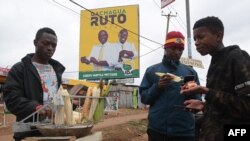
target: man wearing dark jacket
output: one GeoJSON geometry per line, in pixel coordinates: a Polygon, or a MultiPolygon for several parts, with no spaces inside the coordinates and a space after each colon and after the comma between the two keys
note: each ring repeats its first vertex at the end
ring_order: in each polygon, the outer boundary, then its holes
{"type": "MultiPolygon", "coordinates": [[[[10,70],[8,74],[6,82],[3,90],[4,100],[8,110],[15,115],[18,122],[22,120],[40,108],[45,104],[50,102],[54,94],[56,94],[58,89],[61,84],[62,80],[62,75],[65,69],[63,65],[57,61],[51,58],[56,50],[57,42],[57,38],[56,33],[51,29],[46,27],[38,30],[36,36],[34,40],[35,50],[35,54],[29,54],[22,58],[21,62],[16,63],[10,70]]],[[[29,136],[37,136],[41,134],[36,130],[30,130],[32,131],[16,132],[14,134],[14,139],[17,141],[29,136]]],[[[39,118],[43,119],[46,117],[51,118],[51,108],[46,108],[43,110],[39,111],[39,118]]],[[[31,118],[24,122],[32,122],[31,118]]]]}
{"type": "Polygon", "coordinates": [[[180,107],[184,106],[183,103],[186,99],[195,98],[200,99],[200,95],[196,95],[191,97],[185,96],[180,94],[180,87],[183,82],[175,82],[173,77],[166,73],[170,73],[183,78],[189,75],[194,75],[194,81],[199,84],[198,75],[194,69],[179,62],[179,60],[183,52],[184,48],[184,36],[180,32],[176,31],[172,31],[167,34],[166,38],[166,42],[164,46],[165,53],[162,62],[149,67],[145,73],[142,81],[140,87],[141,102],[145,104],[150,105],[148,119],[148,128],[147,132],[149,141],[194,141],[195,135],[195,124],[194,115],[180,107]],[[164,73],[166,74],[160,77],[155,74],[159,73],[164,73]]]}
{"type": "Polygon", "coordinates": [[[195,43],[197,51],[202,55],[210,54],[212,57],[211,63],[207,75],[207,82],[206,87],[200,86],[194,87],[190,89],[185,89],[180,92],[183,94],[188,95],[197,93],[197,92],[206,94],[206,102],[204,103],[200,101],[195,100],[191,100],[185,101],[186,107],[198,108],[204,108],[204,122],[202,126],[201,133],[201,141],[223,141],[223,129],[226,125],[235,124],[233,125],[242,124],[250,124],[250,58],[248,53],[242,50],[236,45],[225,47],[223,43],[224,28],[223,24],[219,18],[211,16],[198,20],[194,25],[193,30],[195,43]]]}

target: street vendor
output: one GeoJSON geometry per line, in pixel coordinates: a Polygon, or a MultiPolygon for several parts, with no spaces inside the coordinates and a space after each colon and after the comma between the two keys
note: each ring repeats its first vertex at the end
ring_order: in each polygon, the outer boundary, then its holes
{"type": "MultiPolygon", "coordinates": [[[[22,120],[33,113],[41,108],[45,104],[49,102],[53,96],[53,95],[57,93],[58,89],[62,82],[62,75],[65,69],[65,67],[59,62],[51,58],[55,52],[57,45],[57,36],[54,30],[47,27],[45,27],[38,30],[34,39],[35,53],[29,54],[22,58],[21,62],[16,63],[10,70],[8,75],[6,81],[3,91],[4,99],[6,105],[9,111],[16,116],[16,120],[17,122],[22,120]]],[[[39,136],[40,132],[36,130],[32,130],[30,131],[22,131],[14,133],[14,137],[15,141],[20,141],[26,137],[35,136],[39,136]]],[[[51,108],[46,108],[39,111],[39,116],[40,120],[51,117],[51,108]]],[[[32,118],[28,119],[23,122],[31,122],[32,118]]]]}

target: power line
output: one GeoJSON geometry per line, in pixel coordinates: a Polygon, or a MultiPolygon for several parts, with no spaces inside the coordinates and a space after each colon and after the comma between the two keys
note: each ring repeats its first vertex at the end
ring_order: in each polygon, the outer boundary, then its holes
{"type": "Polygon", "coordinates": [[[151,51],[140,56],[141,57],[145,56],[163,47],[161,46],[151,51]]]}
{"type": "MultiPolygon", "coordinates": [[[[153,48],[148,46],[143,43],[140,43],[141,45],[152,50],[156,50],[153,48]]],[[[163,46],[162,44],[161,48],[163,46]]]]}
{"type": "MultiPolygon", "coordinates": [[[[186,32],[187,29],[184,27],[186,26],[184,26],[179,22],[180,21],[176,19],[176,20],[183,30],[186,32]]],[[[176,11],[176,15],[178,15],[178,13],[176,11]]],[[[180,16],[176,16],[178,17],[180,16]]]]}
{"type": "MultiPolygon", "coordinates": [[[[179,19],[178,21],[176,17],[175,19],[181,27],[181,29],[182,27],[186,33],[185,23],[183,28],[183,25],[179,22],[179,19]]],[[[168,9],[171,13],[171,8],[170,10],[169,6],[172,7],[173,11],[175,11],[176,15],[177,15],[178,11],[177,13],[176,10],[170,5],[166,7],[168,8],[168,9]]],[[[160,8],[161,10],[161,8],[156,2],[155,0],[152,1],[156,4],[155,5],[159,6],[157,7],[160,8]]],[[[176,16],[181,19],[182,23],[184,23],[180,16],[176,16]]],[[[175,27],[176,28],[175,24],[171,21],[170,21],[175,27]]],[[[166,15],[166,14],[162,9],[162,12],[166,15]]]]}
{"type": "Polygon", "coordinates": [[[52,0],[53,2],[59,5],[64,8],[69,10],[79,15],[81,14],[68,7],[60,3],[55,0],[52,0]]]}
{"type": "MultiPolygon", "coordinates": [[[[186,23],[182,20],[181,16],[177,16],[179,17],[181,21],[184,26],[185,27],[186,27],[186,23]]],[[[178,13],[174,8],[174,7],[170,5],[169,7],[173,9],[173,12],[174,10],[177,14],[178,13]]]]}
{"type": "MultiPolygon", "coordinates": [[[[160,5],[157,4],[155,0],[153,0],[153,1],[157,7],[161,9],[160,5]]],[[[178,27],[170,20],[170,23],[176,28],[178,27]]],[[[168,15],[162,10],[161,12],[165,15],[168,15]]],[[[171,14],[171,10],[169,10],[170,12],[171,14]]]]}
{"type": "MultiPolygon", "coordinates": [[[[184,29],[185,33],[186,31],[185,25],[184,23],[184,28],[183,26],[179,21],[178,19],[179,17],[181,20],[181,17],[179,16],[177,16],[178,18],[176,18],[175,19],[182,29],[184,29]]],[[[167,6],[167,7],[169,11],[174,11],[176,14],[177,15],[178,15],[178,12],[177,11],[173,9],[174,10],[172,10],[168,7],[173,7],[171,5],[167,6]]]]}
{"type": "Polygon", "coordinates": [[[171,17],[176,17],[176,15],[172,15],[171,12],[168,14],[162,14],[162,16],[166,16],[167,20],[167,24],[166,33],[167,34],[169,30],[169,22],[171,17]]]}

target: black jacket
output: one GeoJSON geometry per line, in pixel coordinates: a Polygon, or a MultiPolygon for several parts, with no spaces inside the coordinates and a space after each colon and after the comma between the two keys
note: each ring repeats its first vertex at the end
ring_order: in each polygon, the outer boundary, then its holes
{"type": "MultiPolygon", "coordinates": [[[[39,104],[43,104],[43,92],[41,82],[41,80],[37,71],[34,65],[32,64],[31,59],[34,54],[28,54],[19,62],[14,65],[9,72],[5,83],[3,92],[4,100],[8,110],[13,114],[16,115],[16,120],[19,121],[23,119],[34,112],[35,112],[35,107],[39,104]]],[[[53,68],[57,76],[58,84],[58,88],[61,84],[62,80],[62,75],[65,69],[65,68],[62,64],[55,60],[51,59],[50,58],[49,63],[53,68]]]]}
{"type": "Polygon", "coordinates": [[[207,76],[207,88],[209,88],[209,92],[206,96],[205,115],[205,122],[202,128],[202,137],[201,141],[217,141],[222,140],[223,132],[223,126],[227,124],[250,124],[250,57],[247,52],[243,51],[237,46],[229,46],[221,50],[212,56],[211,64],[210,65],[207,76]]]}

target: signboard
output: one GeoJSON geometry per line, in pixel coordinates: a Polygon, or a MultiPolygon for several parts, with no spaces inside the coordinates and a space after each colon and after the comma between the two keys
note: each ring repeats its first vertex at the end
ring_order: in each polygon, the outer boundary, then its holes
{"type": "Polygon", "coordinates": [[[163,8],[170,4],[171,3],[175,1],[176,0],[161,0],[161,8],[163,8]]]}
{"type": "Polygon", "coordinates": [[[106,101],[105,108],[104,110],[108,112],[109,111],[118,111],[118,104],[119,106],[118,101],[118,97],[116,96],[112,96],[114,97],[105,97],[106,101]]]}
{"type": "Polygon", "coordinates": [[[183,57],[181,57],[180,60],[180,62],[186,65],[193,66],[194,67],[203,68],[204,70],[204,67],[201,60],[192,59],[183,57]]]}
{"type": "Polygon", "coordinates": [[[135,78],[139,77],[139,36],[138,38],[139,30],[139,14],[138,5],[132,5],[128,6],[124,6],[105,8],[96,9],[92,9],[91,12],[87,10],[81,10],[80,29],[80,40],[79,63],[79,79],[83,79],[94,80],[102,78],[111,79],[131,78],[135,78]]]}

